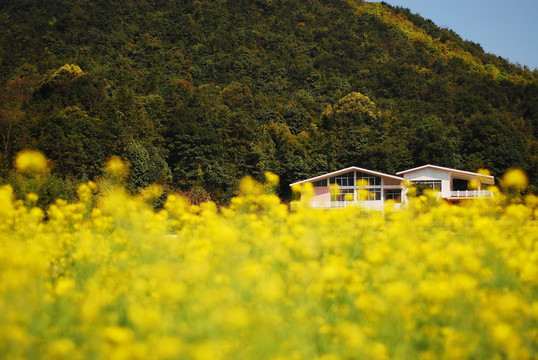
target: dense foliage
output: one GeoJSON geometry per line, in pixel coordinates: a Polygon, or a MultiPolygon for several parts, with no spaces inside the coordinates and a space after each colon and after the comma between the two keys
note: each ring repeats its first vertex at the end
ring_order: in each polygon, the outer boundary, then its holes
{"type": "Polygon", "coordinates": [[[115,154],[131,162],[130,192],[155,182],[189,193],[197,201],[210,198],[225,204],[237,190],[239,179],[247,174],[259,179],[269,170],[281,177],[280,196],[289,197],[288,183],[339,168],[353,165],[390,173],[427,163],[470,170],[487,167],[497,177],[510,167],[520,167],[528,172],[534,190],[538,183],[538,74],[483,52],[481,47],[404,9],[353,0],[258,0],[254,1],[198,0],[162,1],[17,0],[0,2],[0,135],[3,181],[18,186],[11,170],[14,154],[27,147],[41,150],[53,161],[51,180],[57,183],[41,201],[74,195],[75,184],[100,176],[103,161],[115,154]]]}
{"type": "MultiPolygon", "coordinates": [[[[473,201],[469,207],[450,206],[429,195],[416,198],[402,211],[368,212],[355,207],[324,212],[297,204],[291,212],[270,192],[278,182],[278,176],[269,173],[263,186],[246,177],[241,183],[240,195],[231,199],[229,207],[218,208],[212,201],[192,206],[187,199],[172,193],[161,211],[155,211],[148,204],[160,194],[159,186],[148,186],[134,198],[119,185],[128,172],[124,164],[117,157],[107,163],[107,180],[79,185],[77,202],[56,201],[46,212],[35,206],[38,196],[33,192],[17,200],[9,184],[0,188],[0,359],[288,359],[342,360],[347,359],[536,359],[538,355],[538,196],[519,196],[527,181],[521,173],[514,170],[503,178],[507,196],[494,189],[495,199],[473,201]]],[[[17,157],[18,174],[28,181],[40,178],[48,165],[40,153],[26,152],[17,157]]]]}

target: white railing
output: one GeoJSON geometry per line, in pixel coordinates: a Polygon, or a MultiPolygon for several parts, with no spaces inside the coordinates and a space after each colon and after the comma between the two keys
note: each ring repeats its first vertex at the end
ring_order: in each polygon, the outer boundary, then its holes
{"type": "Polygon", "coordinates": [[[310,201],[310,206],[314,208],[341,208],[353,205],[355,205],[359,202],[353,201],[310,201]]]}
{"type": "Polygon", "coordinates": [[[492,197],[493,195],[492,191],[486,190],[465,190],[461,191],[451,191],[450,194],[451,197],[465,198],[472,197],[492,197]]]}
{"type": "MultiPolygon", "coordinates": [[[[379,200],[375,201],[312,201],[308,204],[313,208],[321,209],[336,208],[343,208],[349,206],[358,206],[366,208],[375,209],[379,210],[383,209],[383,202],[379,200]]],[[[398,208],[402,205],[398,203],[394,207],[398,208]]]]}
{"type": "Polygon", "coordinates": [[[330,208],[335,207],[333,208],[340,207],[344,207],[350,204],[352,202],[338,201],[312,201],[308,204],[313,208],[330,208]]]}

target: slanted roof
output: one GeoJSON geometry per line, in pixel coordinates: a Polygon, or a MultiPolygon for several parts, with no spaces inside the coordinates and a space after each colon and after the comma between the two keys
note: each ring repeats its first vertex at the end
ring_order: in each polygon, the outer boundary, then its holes
{"type": "Polygon", "coordinates": [[[450,172],[452,176],[459,179],[468,180],[474,180],[479,179],[483,183],[491,185],[495,184],[494,183],[494,177],[489,175],[485,175],[473,172],[471,172],[455,169],[438,166],[429,164],[422,166],[402,171],[395,174],[402,175],[413,172],[429,168],[437,170],[445,171],[446,172],[450,172]]]}
{"type": "Polygon", "coordinates": [[[405,180],[401,177],[395,176],[362,168],[353,166],[328,173],[297,182],[289,185],[292,186],[297,185],[305,183],[317,181],[336,176],[352,171],[357,171],[377,176],[382,177],[388,178],[400,181],[405,180]]]}

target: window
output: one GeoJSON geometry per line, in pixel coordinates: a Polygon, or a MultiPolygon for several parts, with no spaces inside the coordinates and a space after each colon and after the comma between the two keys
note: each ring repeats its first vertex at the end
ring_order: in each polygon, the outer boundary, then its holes
{"type": "Polygon", "coordinates": [[[357,196],[360,202],[361,201],[372,201],[381,200],[381,189],[379,188],[362,188],[357,190],[357,196]]]}
{"type": "Polygon", "coordinates": [[[331,201],[337,201],[341,202],[346,201],[354,201],[354,190],[352,189],[331,189],[330,195],[331,199],[331,201]]]}
{"type": "MultiPolygon", "coordinates": [[[[381,186],[381,177],[361,172],[356,172],[357,186],[381,186]]],[[[354,172],[350,172],[345,174],[344,174],[330,178],[329,183],[332,184],[337,184],[341,187],[350,186],[355,186],[354,172]]]]}
{"type": "Polygon", "coordinates": [[[357,184],[360,185],[362,181],[363,186],[380,186],[381,184],[381,177],[373,175],[360,172],[357,172],[357,184]]]}
{"type": "Polygon", "coordinates": [[[330,184],[336,184],[341,187],[350,186],[354,186],[354,172],[350,172],[345,174],[344,174],[330,178],[330,184]]]}
{"type": "Polygon", "coordinates": [[[322,179],[324,180],[319,180],[314,182],[313,185],[315,187],[323,187],[327,186],[327,179],[322,179]]]}
{"type": "Polygon", "coordinates": [[[460,179],[456,178],[455,177],[452,181],[452,191],[464,191],[469,189],[469,185],[467,180],[460,179]]]}
{"type": "Polygon", "coordinates": [[[423,188],[429,188],[435,191],[441,191],[441,180],[422,180],[420,181],[413,181],[414,184],[417,185],[418,188],[422,187],[423,188]]]}
{"type": "Polygon", "coordinates": [[[401,190],[399,189],[388,189],[386,190],[385,191],[385,199],[388,200],[392,200],[397,203],[401,203],[401,190]]]}
{"type": "Polygon", "coordinates": [[[366,200],[368,201],[381,200],[381,189],[373,188],[369,188],[365,190],[369,191],[368,192],[368,195],[366,200]]]}

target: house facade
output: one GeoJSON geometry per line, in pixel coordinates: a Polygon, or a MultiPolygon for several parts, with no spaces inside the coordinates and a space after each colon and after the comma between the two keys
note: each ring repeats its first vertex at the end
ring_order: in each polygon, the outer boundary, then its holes
{"type": "Polygon", "coordinates": [[[458,203],[462,201],[479,197],[489,197],[494,196],[492,192],[484,189],[485,185],[494,185],[494,177],[489,175],[459,170],[429,164],[423,166],[398,172],[397,175],[401,176],[406,180],[415,184],[420,184],[439,192],[440,197],[452,203],[458,203]],[[468,185],[470,182],[474,182],[475,186],[468,185]],[[470,186],[474,189],[468,190],[470,186]]]}
{"type": "Polygon", "coordinates": [[[391,175],[357,167],[351,167],[325,174],[291,184],[292,187],[310,182],[313,186],[314,194],[310,201],[310,205],[315,208],[338,208],[353,205],[382,210],[386,200],[392,200],[397,204],[401,204],[404,195],[403,178],[398,176],[391,175]]]}
{"type": "Polygon", "coordinates": [[[390,199],[398,207],[407,201],[406,195],[407,191],[404,181],[430,188],[438,193],[440,197],[452,203],[457,203],[463,200],[481,197],[489,197],[493,196],[492,192],[483,189],[484,185],[494,185],[494,177],[487,175],[432,165],[426,165],[419,167],[399,172],[395,175],[386,174],[358,167],[350,167],[297,182],[289,185],[293,187],[307,183],[312,183],[314,194],[309,203],[311,207],[324,209],[331,208],[339,208],[351,205],[356,205],[377,210],[382,210],[385,202],[390,199]],[[476,186],[476,190],[468,190],[471,180],[476,186]]]}

